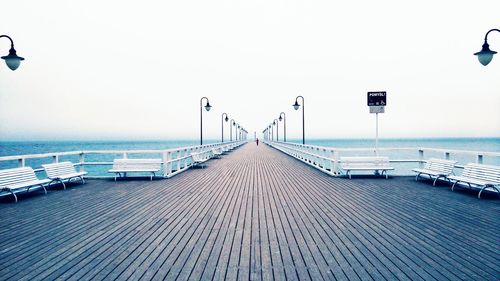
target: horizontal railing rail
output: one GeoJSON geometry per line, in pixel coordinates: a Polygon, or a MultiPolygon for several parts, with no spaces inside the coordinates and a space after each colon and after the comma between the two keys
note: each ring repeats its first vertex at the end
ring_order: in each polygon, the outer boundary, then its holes
{"type": "MultiPolygon", "coordinates": [[[[500,152],[478,151],[461,150],[453,149],[432,148],[410,147],[400,147],[396,148],[390,147],[382,147],[377,149],[373,148],[339,148],[309,145],[305,145],[296,143],[271,141],[265,140],[264,142],[268,145],[305,163],[333,176],[337,176],[342,174],[340,167],[340,156],[357,154],[370,155],[374,156],[391,152],[405,152],[409,155],[415,155],[415,157],[403,158],[390,158],[390,162],[395,163],[415,163],[422,167],[425,162],[426,155],[433,154],[433,157],[440,157],[444,159],[452,159],[452,155],[469,156],[473,156],[476,163],[483,163],[485,157],[500,159],[500,152]]],[[[468,163],[459,163],[454,166],[458,168],[462,168],[468,163]]]]}
{"type": "MultiPolygon", "coordinates": [[[[135,155],[149,155],[153,154],[159,156],[162,160],[163,172],[163,176],[167,178],[171,177],[184,171],[193,165],[191,153],[201,153],[204,158],[209,158],[213,149],[224,149],[231,150],[247,142],[245,141],[234,141],[232,142],[216,143],[210,144],[184,147],[158,150],[89,150],[33,154],[4,156],[0,157],[0,162],[11,161],[17,161],[17,167],[25,167],[27,160],[36,159],[50,158],[44,163],[59,163],[61,157],[72,156],[78,157],[78,161],[73,163],[82,173],[85,169],[85,166],[101,166],[112,165],[113,161],[94,161],[92,162],[86,161],[86,156],[93,155],[114,155],[113,159],[119,158],[118,155],[122,158],[128,158],[135,155]]],[[[86,176],[90,178],[106,178],[112,176],[86,176]]],[[[33,167],[36,173],[44,170],[40,167],[33,167]]]]}

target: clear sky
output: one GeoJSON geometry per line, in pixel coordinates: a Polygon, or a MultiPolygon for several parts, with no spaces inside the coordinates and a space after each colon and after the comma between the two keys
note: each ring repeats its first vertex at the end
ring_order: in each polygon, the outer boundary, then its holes
{"type": "MultiPolygon", "coordinates": [[[[204,114],[204,134],[211,139],[220,138],[221,113],[226,112],[251,132],[259,132],[283,111],[287,114],[288,138],[301,137],[301,114],[291,108],[298,94],[305,96],[306,132],[308,138],[327,138],[374,137],[375,116],[368,113],[366,91],[387,90],[388,107],[380,117],[380,137],[411,137],[500,136],[500,53],[486,68],[472,55],[481,49],[485,33],[491,28],[500,28],[500,1],[305,1],[288,0],[216,1],[67,1],[59,0],[37,1],[15,0],[1,3],[0,34],[11,35],[18,53],[26,58],[17,71],[12,72],[4,64],[0,65],[0,139],[158,139],[199,138],[199,98],[208,96],[213,110],[204,114]]],[[[489,35],[490,49],[500,52],[500,32],[489,35]]],[[[0,42],[0,56],[8,54],[9,42],[3,38],[0,42]]]]}

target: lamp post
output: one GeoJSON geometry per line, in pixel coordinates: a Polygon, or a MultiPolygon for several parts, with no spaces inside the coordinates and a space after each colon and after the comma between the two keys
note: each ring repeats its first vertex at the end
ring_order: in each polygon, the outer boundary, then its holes
{"type": "Polygon", "coordinates": [[[206,105],[204,106],[207,112],[210,111],[211,107],[212,107],[209,103],[209,102],[208,98],[204,97],[203,96],[200,100],[200,145],[203,145],[203,111],[203,107],[202,103],[203,99],[206,99],[206,105]]]}
{"type": "Polygon", "coordinates": [[[20,65],[21,61],[25,59],[22,57],[17,56],[16,51],[14,48],[14,44],[12,38],[7,35],[0,35],[0,38],[6,38],[10,40],[11,46],[11,47],[7,56],[3,56],[0,58],[4,59],[8,67],[13,71],[17,69],[20,65]]]}
{"type": "Polygon", "coordinates": [[[230,141],[232,142],[233,137],[232,132],[232,128],[235,124],[235,120],[233,119],[231,119],[230,122],[230,141]]]}
{"type": "Polygon", "coordinates": [[[237,142],[239,140],[241,140],[240,133],[240,126],[241,125],[237,124],[236,137],[237,142]]]}
{"type": "Polygon", "coordinates": [[[473,54],[477,56],[480,63],[485,66],[488,65],[491,61],[493,57],[493,55],[497,53],[496,51],[493,51],[489,49],[489,45],[487,42],[487,38],[490,32],[495,31],[500,32],[500,29],[490,29],[486,34],[484,39],[484,43],[482,46],[482,50],[479,52],[473,54]]]}
{"type": "Polygon", "coordinates": [[[226,113],[222,113],[222,122],[221,120],[222,126],[222,136],[221,141],[223,144],[224,140],[224,121],[227,122],[229,121],[229,119],[226,113]],[[225,119],[224,117],[225,115],[225,119]]]}
{"type": "Polygon", "coordinates": [[[296,97],[295,104],[293,106],[295,110],[298,110],[300,108],[300,104],[298,104],[298,98],[300,97],[302,100],[302,122],[303,140],[303,144],[305,144],[305,129],[304,112],[305,103],[304,101],[304,97],[299,95],[299,96],[296,97]]]}
{"type": "Polygon", "coordinates": [[[276,133],[277,131],[276,137],[276,141],[279,141],[279,124],[277,119],[274,119],[272,124],[275,125],[276,125],[276,133]]]}
{"type": "Polygon", "coordinates": [[[279,121],[283,121],[284,123],[284,142],[286,142],[286,116],[284,112],[281,112],[278,119],[279,121]]]}
{"type": "Polygon", "coordinates": [[[274,141],[274,130],[272,124],[272,122],[269,126],[271,134],[271,141],[274,141]]]}

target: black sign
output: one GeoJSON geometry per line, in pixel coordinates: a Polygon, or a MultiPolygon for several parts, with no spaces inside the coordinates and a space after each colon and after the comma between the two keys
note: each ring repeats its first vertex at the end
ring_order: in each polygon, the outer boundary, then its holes
{"type": "Polygon", "coordinates": [[[382,92],[368,92],[368,106],[385,106],[387,105],[386,98],[386,92],[384,91],[382,92]]]}

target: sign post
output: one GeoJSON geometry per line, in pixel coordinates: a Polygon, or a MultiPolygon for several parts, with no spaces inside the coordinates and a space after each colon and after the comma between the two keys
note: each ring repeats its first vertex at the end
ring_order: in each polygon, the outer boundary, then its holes
{"type": "Polygon", "coordinates": [[[376,130],[375,147],[375,151],[377,157],[378,155],[378,114],[380,113],[384,113],[385,111],[385,107],[387,103],[386,98],[386,92],[384,91],[381,91],[377,92],[368,92],[367,99],[367,103],[370,108],[370,113],[375,113],[376,115],[376,130]]]}

